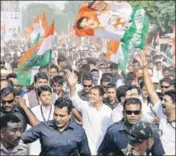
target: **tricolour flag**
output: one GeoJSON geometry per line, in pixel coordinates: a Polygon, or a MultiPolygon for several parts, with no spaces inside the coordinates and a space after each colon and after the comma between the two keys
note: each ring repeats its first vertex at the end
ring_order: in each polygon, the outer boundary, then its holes
{"type": "Polygon", "coordinates": [[[34,25],[39,23],[40,18],[38,14],[34,19],[30,26],[27,28],[26,29],[26,38],[29,39],[31,35],[31,33],[32,33],[34,29],[34,25]]]}
{"type": "Polygon", "coordinates": [[[53,37],[54,29],[54,21],[51,26],[47,32],[45,37],[38,42],[34,47],[30,48],[28,52],[21,58],[20,59],[18,65],[17,77],[19,85],[29,85],[31,84],[31,80],[32,70],[37,67],[42,66],[48,65],[49,64],[51,60],[52,50],[53,37]]]}
{"type": "Polygon", "coordinates": [[[118,47],[118,49],[115,53],[111,51],[109,55],[107,52],[106,57],[106,59],[114,63],[118,64],[119,68],[123,71],[126,71],[128,61],[129,55],[129,48],[127,44],[122,42],[120,42],[113,45],[117,46],[117,47],[113,47],[112,45],[107,49],[115,50],[112,48],[116,48],[118,47]]]}
{"type": "Polygon", "coordinates": [[[119,64],[120,69],[125,72],[126,72],[126,69],[128,61],[129,56],[131,49],[137,49],[137,50],[146,48],[145,47],[145,42],[148,30],[148,17],[146,14],[145,10],[140,6],[137,6],[133,8],[133,12],[131,18],[131,25],[127,30],[121,39],[120,43],[118,45],[118,41],[111,41],[112,43],[109,47],[107,52],[106,57],[109,61],[119,64]]]}

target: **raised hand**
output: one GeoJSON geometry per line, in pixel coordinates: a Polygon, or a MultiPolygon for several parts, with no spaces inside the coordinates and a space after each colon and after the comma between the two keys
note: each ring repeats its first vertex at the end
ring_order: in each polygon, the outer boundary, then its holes
{"type": "Polygon", "coordinates": [[[66,75],[67,81],[68,86],[73,87],[77,84],[78,79],[76,73],[75,75],[74,71],[70,72],[69,70],[66,75]]]}
{"type": "Polygon", "coordinates": [[[148,62],[146,57],[144,51],[140,51],[142,52],[138,52],[138,56],[136,58],[138,61],[141,67],[143,68],[147,67],[148,62]]]}
{"type": "Polygon", "coordinates": [[[15,100],[19,105],[22,109],[23,108],[27,107],[24,99],[18,96],[17,97],[16,95],[15,100]]]}

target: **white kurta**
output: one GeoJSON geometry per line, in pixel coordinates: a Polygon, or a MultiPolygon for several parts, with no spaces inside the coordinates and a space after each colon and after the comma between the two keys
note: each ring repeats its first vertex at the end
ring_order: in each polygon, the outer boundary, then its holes
{"type": "Polygon", "coordinates": [[[162,133],[161,140],[162,144],[165,151],[165,155],[176,155],[175,146],[175,121],[174,121],[171,123],[168,122],[167,118],[163,112],[163,109],[160,101],[159,103],[154,105],[153,109],[156,113],[160,121],[159,125],[159,129],[162,130],[163,135],[162,133]]]}
{"type": "Polygon", "coordinates": [[[71,98],[72,101],[74,106],[82,113],[83,127],[85,130],[88,140],[90,150],[92,155],[97,155],[97,151],[103,139],[107,129],[109,126],[111,122],[111,114],[112,110],[107,106],[103,104],[101,108],[98,110],[90,103],[86,101],[81,100],[77,94],[72,97],[71,98]]]}

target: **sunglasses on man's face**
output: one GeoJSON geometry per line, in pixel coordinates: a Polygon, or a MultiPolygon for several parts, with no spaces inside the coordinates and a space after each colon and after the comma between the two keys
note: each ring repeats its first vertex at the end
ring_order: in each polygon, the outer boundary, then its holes
{"type": "Polygon", "coordinates": [[[86,88],[87,86],[89,88],[93,86],[91,85],[82,85],[86,88]]]}
{"type": "Polygon", "coordinates": [[[6,101],[4,100],[0,101],[3,103],[1,104],[6,104],[6,103],[10,104],[14,102],[14,98],[13,100],[6,101]]]}
{"type": "Polygon", "coordinates": [[[134,111],[126,110],[125,109],[125,113],[128,115],[133,115],[131,114],[138,115],[142,112],[139,110],[134,111]]]}

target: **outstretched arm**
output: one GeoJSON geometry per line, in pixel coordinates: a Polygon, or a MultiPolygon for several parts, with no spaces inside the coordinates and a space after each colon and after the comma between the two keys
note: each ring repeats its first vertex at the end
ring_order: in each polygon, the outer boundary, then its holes
{"type": "Polygon", "coordinates": [[[32,112],[26,105],[25,100],[20,97],[16,96],[16,100],[15,98],[16,102],[18,102],[20,107],[22,108],[26,115],[28,119],[29,123],[32,127],[40,123],[40,122],[32,112]]]}
{"type": "Polygon", "coordinates": [[[148,63],[144,52],[143,51],[139,53],[139,57],[137,58],[143,70],[144,76],[144,80],[147,90],[149,94],[149,96],[153,105],[158,104],[160,100],[156,92],[153,84],[149,73],[147,67],[147,65],[148,63]]]}

